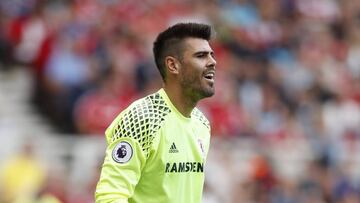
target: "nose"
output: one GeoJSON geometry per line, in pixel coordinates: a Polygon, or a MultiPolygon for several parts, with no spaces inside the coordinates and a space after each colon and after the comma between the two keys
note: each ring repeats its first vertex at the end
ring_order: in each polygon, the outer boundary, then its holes
{"type": "Polygon", "coordinates": [[[217,63],[215,59],[211,54],[209,57],[209,59],[208,66],[212,66],[215,67],[217,63]]]}

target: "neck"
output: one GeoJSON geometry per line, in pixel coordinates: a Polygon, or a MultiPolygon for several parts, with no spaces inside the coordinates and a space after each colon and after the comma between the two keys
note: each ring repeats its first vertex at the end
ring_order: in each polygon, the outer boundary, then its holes
{"type": "Polygon", "coordinates": [[[167,95],[172,103],[180,113],[184,116],[189,118],[193,109],[194,109],[197,103],[197,101],[195,101],[186,94],[179,86],[173,86],[173,87],[166,85],[165,84],[164,89],[167,95]]]}

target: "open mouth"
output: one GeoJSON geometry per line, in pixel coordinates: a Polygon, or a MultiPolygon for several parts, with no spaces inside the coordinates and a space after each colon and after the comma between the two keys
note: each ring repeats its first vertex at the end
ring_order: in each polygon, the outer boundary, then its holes
{"type": "Polygon", "coordinates": [[[208,80],[212,80],[213,81],[215,77],[215,72],[212,71],[207,73],[203,76],[208,80]]]}

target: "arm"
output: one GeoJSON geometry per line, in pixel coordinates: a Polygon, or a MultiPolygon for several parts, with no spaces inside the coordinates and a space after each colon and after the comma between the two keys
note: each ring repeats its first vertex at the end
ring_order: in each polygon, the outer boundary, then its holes
{"type": "Polygon", "coordinates": [[[106,132],[108,144],[104,161],[102,168],[100,177],[95,194],[96,203],[127,203],[129,198],[133,195],[136,186],[141,176],[141,172],[146,160],[143,150],[137,138],[136,132],[128,125],[134,125],[134,123],[126,125],[122,122],[114,121],[114,125],[113,123],[106,132]]]}

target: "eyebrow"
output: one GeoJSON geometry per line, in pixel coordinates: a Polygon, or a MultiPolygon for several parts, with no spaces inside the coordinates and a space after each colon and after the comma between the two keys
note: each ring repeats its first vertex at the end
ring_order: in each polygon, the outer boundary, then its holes
{"type": "Polygon", "coordinates": [[[195,55],[193,56],[200,54],[212,54],[213,56],[214,52],[215,51],[198,51],[192,54],[195,55]]]}

